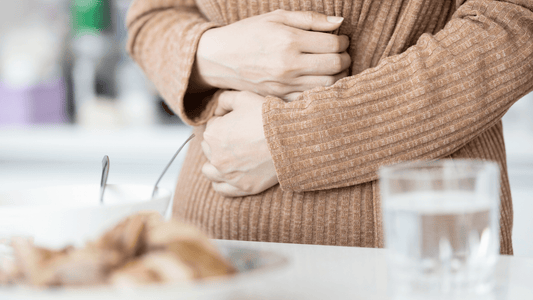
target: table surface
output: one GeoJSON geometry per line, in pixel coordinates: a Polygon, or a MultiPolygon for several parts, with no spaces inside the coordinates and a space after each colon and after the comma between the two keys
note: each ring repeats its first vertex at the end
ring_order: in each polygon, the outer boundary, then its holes
{"type": "MultiPolygon", "coordinates": [[[[386,250],[382,249],[258,242],[213,240],[221,248],[236,248],[275,254],[284,258],[285,263],[263,270],[243,274],[233,278],[193,285],[192,287],[183,285],[161,286],[157,285],[120,289],[106,287],[100,288],[87,288],[53,291],[33,290],[26,288],[0,288],[0,299],[71,300],[115,300],[119,299],[136,300],[156,299],[161,300],[193,299],[228,300],[260,299],[293,300],[333,299],[337,300],[348,299],[382,300],[391,299],[387,293],[387,273],[386,250]]],[[[533,299],[533,259],[508,256],[501,256],[497,266],[497,277],[498,287],[495,294],[479,298],[485,300],[510,300],[533,299]]]]}
{"type": "MultiPolygon", "coordinates": [[[[244,292],[243,299],[250,299],[257,295],[262,299],[390,299],[387,294],[387,266],[385,249],[291,244],[216,240],[217,245],[240,247],[278,253],[287,257],[288,261],[287,265],[273,272],[272,276],[264,276],[260,283],[254,285],[244,292]]],[[[533,259],[501,255],[497,267],[497,276],[498,286],[497,293],[483,299],[533,299],[533,259]]]]}
{"type": "MultiPolygon", "coordinates": [[[[347,247],[237,241],[215,240],[214,242],[221,248],[236,248],[275,254],[284,257],[285,262],[269,269],[244,274],[228,280],[212,281],[190,287],[181,285],[136,287],[131,289],[89,288],[54,291],[33,290],[25,288],[8,289],[0,287],[0,299],[71,300],[112,300],[123,299],[127,300],[156,299],[160,300],[181,299],[241,300],[246,299],[306,300],[319,299],[363,299],[367,300],[382,299],[391,299],[387,293],[387,274],[386,249],[347,247]]],[[[510,300],[533,299],[533,259],[508,256],[501,256],[497,266],[497,277],[498,287],[492,295],[482,297],[483,300],[510,300]]]]}

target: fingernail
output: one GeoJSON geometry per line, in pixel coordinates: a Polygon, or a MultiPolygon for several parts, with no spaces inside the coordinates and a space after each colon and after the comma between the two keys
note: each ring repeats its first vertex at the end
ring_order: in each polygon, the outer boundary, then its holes
{"type": "Polygon", "coordinates": [[[331,16],[327,16],[327,21],[331,23],[337,23],[337,24],[342,22],[344,18],[343,17],[331,16]]]}

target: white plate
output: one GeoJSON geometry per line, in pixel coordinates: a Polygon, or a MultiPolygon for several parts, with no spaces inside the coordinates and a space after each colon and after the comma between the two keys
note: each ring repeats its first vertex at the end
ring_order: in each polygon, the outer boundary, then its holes
{"type": "Polygon", "coordinates": [[[200,299],[241,299],[242,295],[246,294],[246,289],[251,288],[255,283],[260,284],[265,276],[273,276],[287,264],[286,258],[273,252],[255,250],[233,246],[219,245],[219,249],[223,254],[239,271],[238,275],[208,279],[195,283],[184,284],[161,285],[156,284],[125,288],[121,287],[108,287],[104,286],[72,288],[38,289],[26,287],[0,287],[0,299],[18,300],[22,299],[43,300],[114,300],[120,299],[135,300],[149,300],[154,299],[159,300],[200,299]]]}

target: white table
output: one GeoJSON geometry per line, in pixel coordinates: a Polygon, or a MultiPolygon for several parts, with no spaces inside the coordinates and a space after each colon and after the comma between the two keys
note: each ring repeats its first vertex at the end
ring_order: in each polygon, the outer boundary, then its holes
{"type": "MultiPolygon", "coordinates": [[[[0,287],[0,299],[71,300],[119,300],[143,300],[150,299],[165,300],[175,299],[245,300],[243,299],[274,300],[311,300],[315,299],[338,300],[349,299],[382,300],[391,299],[387,294],[387,275],[386,250],[382,249],[274,243],[214,240],[219,247],[235,247],[276,253],[286,258],[287,263],[279,267],[238,276],[230,280],[216,281],[190,287],[177,285],[169,286],[153,286],[131,289],[89,288],[54,292],[31,291],[26,289],[11,290],[0,287]]],[[[496,294],[482,300],[533,300],[533,259],[508,256],[501,256],[497,268],[497,279],[499,287],[496,294]]]]}
{"type": "MultiPolygon", "coordinates": [[[[382,249],[330,246],[308,245],[216,240],[217,244],[221,246],[231,246],[271,251],[284,255],[288,258],[288,264],[271,275],[262,277],[260,282],[241,292],[236,299],[363,299],[367,300],[380,299],[389,299],[387,292],[387,275],[386,250],[382,249]]],[[[508,256],[501,256],[497,266],[498,294],[491,299],[508,300],[533,299],[533,259],[508,256]]]]}

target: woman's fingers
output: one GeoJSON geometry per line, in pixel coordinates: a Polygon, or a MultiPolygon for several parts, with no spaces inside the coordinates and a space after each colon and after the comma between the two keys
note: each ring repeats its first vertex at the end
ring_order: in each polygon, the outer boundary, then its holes
{"type": "Polygon", "coordinates": [[[291,102],[296,100],[302,93],[303,92],[292,92],[294,93],[290,93],[282,97],[281,98],[287,102],[291,102]]]}
{"type": "Polygon", "coordinates": [[[250,193],[242,190],[227,183],[221,182],[212,182],[212,186],[215,191],[227,197],[238,197],[250,195],[250,193]]]}
{"type": "Polygon", "coordinates": [[[234,109],[234,102],[236,98],[238,95],[239,91],[227,91],[221,90],[214,96],[218,98],[217,105],[214,114],[216,116],[222,116],[230,112],[234,109]]]}
{"type": "Polygon", "coordinates": [[[344,19],[342,17],[328,16],[317,12],[309,11],[293,11],[277,10],[270,13],[267,17],[273,21],[276,22],[282,23],[288,26],[304,30],[323,31],[332,31],[336,29],[340,26],[344,19]]]}
{"type": "Polygon", "coordinates": [[[302,66],[299,76],[306,75],[332,75],[340,73],[346,70],[350,67],[351,63],[351,59],[348,53],[344,52],[339,54],[302,54],[299,62],[302,66]]]}
{"type": "Polygon", "coordinates": [[[211,163],[208,162],[203,165],[202,169],[202,173],[212,182],[212,186],[215,191],[225,196],[232,197],[242,196],[249,195],[249,193],[242,190],[226,182],[226,180],[223,176],[211,163]]]}
{"type": "Polygon", "coordinates": [[[202,150],[207,159],[210,160],[211,158],[211,150],[209,146],[205,140],[204,139],[201,143],[202,150]]]}
{"type": "Polygon", "coordinates": [[[304,91],[312,89],[318,87],[326,87],[330,86],[334,84],[339,80],[348,76],[349,76],[348,70],[346,70],[336,75],[320,76],[301,76],[291,81],[290,84],[285,87],[285,94],[278,96],[286,101],[291,102],[297,99],[304,91]]]}
{"type": "Polygon", "coordinates": [[[224,182],[225,180],[224,176],[209,162],[205,162],[202,168],[202,172],[210,181],[215,182],[224,182]]]}
{"type": "Polygon", "coordinates": [[[318,32],[309,31],[305,32],[305,31],[297,35],[297,44],[300,51],[304,53],[324,54],[329,53],[341,53],[347,51],[349,44],[349,38],[345,35],[338,36],[333,34],[318,32]]]}
{"type": "Polygon", "coordinates": [[[301,91],[305,91],[317,87],[326,87],[332,85],[340,79],[348,76],[348,69],[342,72],[334,75],[322,76],[317,76],[311,75],[301,76],[292,81],[291,85],[292,84],[294,88],[291,92],[301,91]]]}

